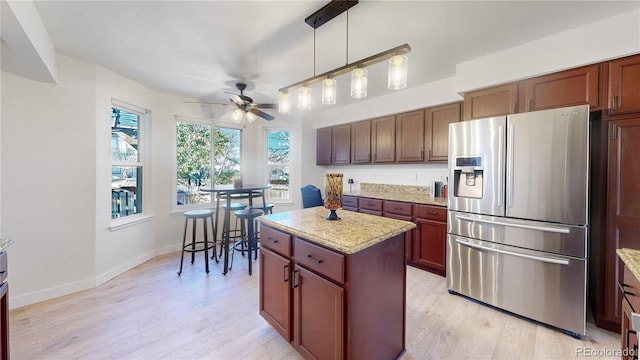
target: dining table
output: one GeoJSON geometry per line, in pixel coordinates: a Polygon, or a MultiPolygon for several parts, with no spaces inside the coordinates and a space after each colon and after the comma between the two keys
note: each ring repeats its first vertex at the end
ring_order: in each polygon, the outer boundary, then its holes
{"type": "MultiPolygon", "coordinates": [[[[229,184],[227,185],[218,185],[206,187],[201,187],[199,191],[214,193],[216,198],[216,211],[214,231],[214,244],[216,243],[218,234],[218,229],[220,205],[220,198],[226,199],[227,208],[230,207],[232,200],[248,199],[249,207],[253,206],[253,197],[263,197],[264,202],[264,191],[272,187],[268,184],[243,184],[239,185],[229,184]]],[[[228,271],[229,259],[229,251],[230,231],[222,232],[223,252],[224,259],[223,262],[223,274],[226,275],[228,271]]],[[[230,229],[230,211],[225,211],[224,220],[224,228],[230,229]]]]}

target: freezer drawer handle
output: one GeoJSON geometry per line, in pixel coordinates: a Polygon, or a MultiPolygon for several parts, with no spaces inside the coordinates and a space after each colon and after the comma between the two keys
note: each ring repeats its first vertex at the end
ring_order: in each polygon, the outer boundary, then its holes
{"type": "Polygon", "coordinates": [[[481,245],[473,244],[458,238],[456,241],[458,244],[469,247],[508,255],[525,258],[538,261],[556,264],[563,265],[569,265],[569,261],[553,258],[543,257],[523,254],[515,252],[487,247],[481,245]]]}
{"type": "Polygon", "coordinates": [[[534,230],[538,230],[548,232],[568,234],[570,233],[570,229],[566,228],[560,228],[539,226],[527,225],[523,224],[507,223],[499,221],[484,219],[478,219],[459,215],[455,218],[462,220],[492,224],[497,225],[501,225],[505,226],[522,228],[534,230]]]}

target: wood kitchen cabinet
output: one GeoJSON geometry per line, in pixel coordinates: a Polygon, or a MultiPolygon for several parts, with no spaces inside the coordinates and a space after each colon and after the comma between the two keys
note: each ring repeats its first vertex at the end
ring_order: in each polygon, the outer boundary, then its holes
{"type": "Polygon", "coordinates": [[[356,213],[359,209],[359,202],[358,197],[354,196],[345,195],[343,197],[342,208],[343,210],[356,211],[356,213]]]}
{"type": "Polygon", "coordinates": [[[463,119],[468,120],[510,114],[518,112],[518,83],[514,82],[475,91],[471,91],[464,94],[463,111],[463,119]]]}
{"type": "Polygon", "coordinates": [[[608,72],[607,95],[607,110],[609,115],[617,115],[635,113],[640,112],[640,54],[611,61],[606,64],[608,72]]]}
{"type": "Polygon", "coordinates": [[[367,163],[371,163],[371,121],[368,120],[362,121],[351,124],[351,164],[367,163]]]}
{"type": "Polygon", "coordinates": [[[350,161],[350,132],[351,128],[350,124],[341,125],[332,127],[332,152],[333,164],[348,164],[350,161]]]}
{"type": "Polygon", "coordinates": [[[416,226],[414,244],[414,251],[413,262],[429,270],[444,276],[446,269],[446,253],[447,215],[445,207],[432,206],[416,204],[414,209],[416,226]]]}
{"type": "Polygon", "coordinates": [[[461,121],[461,102],[428,108],[425,111],[425,147],[427,150],[427,155],[425,160],[430,162],[435,161],[448,161],[449,128],[449,124],[461,121]]]}
{"type": "Polygon", "coordinates": [[[595,64],[537,77],[525,80],[520,83],[519,99],[520,103],[519,106],[520,112],[525,112],[579,105],[589,104],[591,111],[600,109],[600,100],[599,81],[600,77],[599,68],[599,64],[595,64]]]}
{"type": "Polygon", "coordinates": [[[363,197],[359,197],[359,212],[368,214],[372,215],[383,216],[383,200],[363,197]]]}
{"type": "MultiPolygon", "coordinates": [[[[411,203],[387,200],[383,200],[383,216],[400,220],[409,221],[413,222],[413,204],[411,203]]],[[[413,243],[414,231],[410,231],[405,233],[406,253],[406,258],[409,262],[413,260],[413,243]]]]}
{"type": "Polygon", "coordinates": [[[404,352],[405,332],[405,290],[406,276],[404,240],[403,234],[396,235],[359,251],[346,254],[327,248],[272,227],[262,221],[261,228],[260,275],[260,314],[306,359],[348,359],[397,358],[404,352]]]}
{"type": "Polygon", "coordinates": [[[640,168],[638,164],[638,154],[640,154],[640,118],[608,121],[608,144],[607,175],[606,220],[605,233],[598,245],[602,257],[593,262],[594,266],[598,266],[596,273],[599,278],[596,283],[597,291],[595,314],[596,325],[614,331],[620,331],[621,313],[620,309],[621,295],[617,287],[617,279],[622,279],[623,265],[616,255],[616,249],[621,248],[640,249],[640,191],[640,168]]]}
{"type": "Polygon", "coordinates": [[[425,135],[425,114],[424,110],[418,110],[396,115],[396,156],[397,162],[419,162],[424,161],[425,145],[424,137],[425,135]]]}
{"type": "Polygon", "coordinates": [[[631,271],[626,265],[622,265],[624,269],[619,286],[621,294],[621,341],[622,359],[638,359],[638,335],[633,329],[631,322],[631,314],[640,312],[640,283],[631,271]]]}
{"type": "Polygon", "coordinates": [[[316,140],[316,165],[332,165],[332,128],[328,127],[326,128],[321,128],[317,129],[316,140]]]}
{"type": "Polygon", "coordinates": [[[371,135],[372,157],[372,163],[386,163],[395,162],[395,116],[388,116],[371,120],[371,135]]]}

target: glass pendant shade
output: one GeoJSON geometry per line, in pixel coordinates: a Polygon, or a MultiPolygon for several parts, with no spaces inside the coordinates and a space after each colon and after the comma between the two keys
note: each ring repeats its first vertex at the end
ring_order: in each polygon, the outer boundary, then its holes
{"type": "Polygon", "coordinates": [[[322,81],[322,104],[332,105],[336,103],[336,80],[332,78],[327,78],[322,81]]]}
{"type": "Polygon", "coordinates": [[[283,91],[280,95],[278,110],[279,114],[290,114],[291,110],[291,103],[289,97],[289,95],[287,91],[283,91]]]}
{"type": "Polygon", "coordinates": [[[368,70],[364,68],[355,68],[351,73],[351,98],[365,98],[367,95],[367,78],[368,70]]]}
{"type": "Polygon", "coordinates": [[[303,86],[299,88],[298,93],[298,109],[303,110],[310,110],[311,108],[311,89],[307,86],[303,86]]]}
{"type": "Polygon", "coordinates": [[[393,90],[397,90],[405,88],[407,85],[408,59],[408,57],[404,55],[397,55],[388,60],[388,89],[393,90]]]}
{"type": "Polygon", "coordinates": [[[254,122],[257,118],[253,113],[247,111],[246,116],[247,119],[250,124],[254,122]]]}
{"type": "Polygon", "coordinates": [[[232,112],[231,116],[234,121],[240,121],[242,118],[244,114],[244,111],[241,109],[237,108],[232,112]]]}

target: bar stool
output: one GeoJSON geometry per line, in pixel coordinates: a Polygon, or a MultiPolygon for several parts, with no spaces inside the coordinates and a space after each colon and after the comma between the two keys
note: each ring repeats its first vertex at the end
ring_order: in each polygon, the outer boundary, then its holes
{"type": "Polygon", "coordinates": [[[207,226],[207,219],[211,218],[212,223],[213,225],[213,215],[215,214],[215,210],[211,209],[201,209],[197,210],[184,211],[185,223],[183,235],[182,249],[180,269],[177,274],[180,276],[183,268],[184,252],[191,252],[191,264],[193,264],[195,260],[195,253],[203,251],[205,256],[205,269],[207,274],[209,273],[208,250],[213,247],[214,258],[216,255],[216,250],[215,243],[209,244],[207,226]],[[201,218],[203,225],[204,237],[204,241],[196,241],[197,220],[201,218]],[[192,219],[192,240],[190,244],[186,244],[186,236],[189,219],[192,219]]]}
{"type": "MultiPolygon", "coordinates": [[[[240,241],[235,244],[233,251],[240,251],[244,256],[244,252],[248,252],[248,267],[249,275],[252,275],[252,251],[258,252],[258,238],[254,226],[254,219],[264,214],[262,210],[254,209],[250,209],[244,210],[235,211],[236,218],[241,219],[243,227],[245,219],[247,226],[246,236],[240,241]]],[[[233,263],[233,254],[232,256],[230,268],[231,270],[233,263]]]]}
{"type": "MultiPolygon", "coordinates": [[[[221,247],[219,257],[222,257],[223,253],[223,248],[225,240],[229,242],[230,246],[235,246],[235,243],[244,236],[244,229],[242,226],[242,221],[236,217],[236,222],[234,227],[235,228],[231,229],[230,224],[226,222],[223,223],[222,234],[221,247]]],[[[234,203],[232,202],[228,208],[226,203],[220,205],[226,211],[234,211],[232,212],[243,210],[248,206],[242,203],[234,203]]]]}

